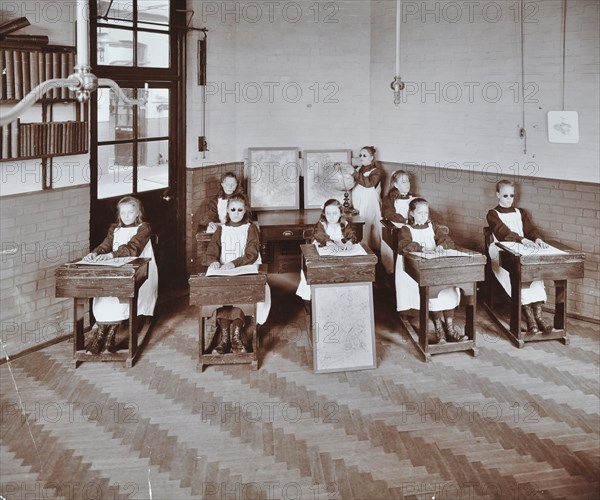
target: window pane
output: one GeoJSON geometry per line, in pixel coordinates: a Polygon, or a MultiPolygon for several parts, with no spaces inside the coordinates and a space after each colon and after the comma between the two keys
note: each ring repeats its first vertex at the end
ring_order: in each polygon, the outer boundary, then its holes
{"type": "Polygon", "coordinates": [[[169,18],[169,1],[163,0],[144,0],[138,3],[138,20],[140,27],[145,27],[157,30],[168,30],[169,18]]]}
{"type": "Polygon", "coordinates": [[[133,149],[132,144],[119,144],[115,145],[98,146],[98,199],[105,198],[132,193],[133,189],[133,149]]]}
{"type": "Polygon", "coordinates": [[[168,187],[169,183],[168,159],[169,157],[168,140],[163,141],[155,141],[138,143],[138,192],[164,188],[168,187]]]}
{"type": "Polygon", "coordinates": [[[148,67],[169,68],[169,34],[152,33],[140,31],[138,33],[138,66],[148,67]]]}
{"type": "Polygon", "coordinates": [[[133,3],[131,0],[123,1],[113,1],[111,6],[111,0],[99,0],[97,3],[97,16],[99,17],[98,22],[102,23],[103,22],[115,25],[121,25],[132,26],[133,22],[133,11],[132,13],[133,3]],[[101,19],[105,16],[111,19],[101,19]],[[108,10],[110,5],[110,11],[108,10]]]}
{"type": "Polygon", "coordinates": [[[98,27],[98,33],[97,52],[98,64],[102,65],[123,66],[129,67],[133,65],[133,32],[125,30],[112,28],[106,28],[98,27]]]}
{"type": "MultiPolygon", "coordinates": [[[[138,132],[139,137],[169,137],[169,89],[161,89],[151,88],[149,91],[148,101],[144,109],[140,109],[139,113],[138,132]]],[[[140,89],[140,95],[142,95],[143,89],[140,89]]]]}
{"type": "MultiPolygon", "coordinates": [[[[98,112],[98,142],[129,139],[133,138],[133,119],[134,115],[137,111],[137,107],[133,106],[127,105],[120,99],[114,91],[109,88],[99,88],[97,92],[98,112]]],[[[134,89],[128,88],[122,88],[122,90],[127,97],[134,98],[134,89]]]]}

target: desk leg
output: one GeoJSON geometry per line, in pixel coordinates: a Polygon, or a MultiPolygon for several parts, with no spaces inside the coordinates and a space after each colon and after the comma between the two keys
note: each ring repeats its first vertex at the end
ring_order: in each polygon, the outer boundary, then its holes
{"type": "Polygon", "coordinates": [[[74,303],[73,340],[73,345],[74,367],[77,368],[78,361],[76,356],[78,351],[84,350],[84,311],[85,299],[74,298],[74,303]]]}
{"type": "Polygon", "coordinates": [[[555,329],[564,331],[562,339],[565,345],[569,344],[569,340],[567,334],[567,325],[566,321],[567,307],[567,280],[554,280],[555,286],[555,303],[554,326],[555,329]]]}
{"type": "Polygon", "coordinates": [[[204,364],[202,361],[202,357],[205,351],[205,337],[206,319],[203,314],[203,308],[199,306],[199,315],[198,319],[199,331],[199,349],[198,368],[201,374],[204,368],[204,364]]]}
{"type": "Polygon", "coordinates": [[[510,333],[517,343],[519,348],[523,348],[525,344],[521,337],[521,274],[519,269],[515,276],[511,276],[511,306],[510,329],[510,333]]]}
{"type": "Polygon", "coordinates": [[[428,351],[428,327],[429,309],[428,305],[429,301],[429,286],[423,286],[419,288],[420,294],[420,309],[419,332],[419,344],[426,361],[430,361],[430,355],[428,351]]]}
{"type": "Polygon", "coordinates": [[[479,354],[478,350],[475,345],[476,331],[475,321],[476,317],[476,282],[474,285],[474,293],[470,295],[465,295],[465,314],[466,318],[465,327],[465,331],[468,337],[473,343],[473,348],[472,350],[473,356],[477,356],[479,354]]]}
{"type": "Polygon", "coordinates": [[[137,328],[137,302],[138,296],[137,291],[134,295],[134,297],[129,299],[129,309],[130,313],[129,324],[129,337],[128,356],[126,360],[126,367],[131,368],[133,365],[133,363],[137,354],[137,337],[138,333],[137,328]]]}
{"type": "Polygon", "coordinates": [[[253,352],[254,354],[254,358],[251,363],[251,370],[258,370],[258,347],[259,343],[258,342],[259,326],[256,321],[257,315],[257,307],[255,303],[254,310],[254,316],[252,319],[252,321],[254,328],[252,343],[253,352]]]}

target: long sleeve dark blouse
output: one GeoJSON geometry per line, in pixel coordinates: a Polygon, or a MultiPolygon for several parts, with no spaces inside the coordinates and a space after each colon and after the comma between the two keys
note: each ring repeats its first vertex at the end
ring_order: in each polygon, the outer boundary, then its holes
{"type": "Polygon", "coordinates": [[[383,198],[382,203],[382,217],[388,220],[399,223],[407,223],[407,219],[403,215],[396,212],[395,205],[395,201],[400,198],[400,194],[397,188],[393,187],[383,198]]]}
{"type": "Polygon", "coordinates": [[[357,183],[367,188],[372,187],[376,187],[379,183],[383,175],[383,169],[379,161],[376,161],[366,166],[362,166],[354,171],[353,176],[357,183]],[[367,173],[374,169],[375,169],[370,175],[366,176],[363,174],[367,173]]]}
{"type": "Polygon", "coordinates": [[[220,221],[218,213],[218,195],[209,200],[205,210],[200,216],[198,220],[200,226],[208,226],[209,222],[219,223],[220,221]]]}
{"type": "MultiPolygon", "coordinates": [[[[258,227],[251,222],[249,227],[244,255],[235,259],[231,262],[237,267],[254,263],[258,258],[260,250],[260,240],[258,227]]],[[[221,250],[221,244],[222,226],[219,226],[213,235],[207,249],[205,256],[205,264],[209,265],[214,262],[220,262],[221,250]]],[[[225,225],[234,226],[239,226],[244,224],[236,224],[228,223],[225,225]]]]}
{"type": "Polygon", "coordinates": [[[513,213],[517,211],[515,207],[504,208],[506,207],[497,206],[489,211],[487,215],[487,221],[490,228],[498,241],[510,241],[521,242],[525,237],[533,241],[539,238],[542,238],[542,235],[532,222],[528,214],[523,209],[519,209],[523,224],[524,238],[513,231],[499,218],[498,213],[513,213]]]}
{"type": "MultiPolygon", "coordinates": [[[[142,222],[136,234],[131,238],[127,244],[120,245],[116,251],[113,251],[114,232],[120,226],[116,223],[114,223],[109,227],[108,234],[101,244],[92,251],[98,254],[106,254],[112,252],[114,257],[139,256],[145,247],[149,240],[151,235],[151,228],[150,224],[146,222],[142,222]]],[[[123,227],[132,227],[133,225],[123,227]]]]}
{"type": "MultiPolygon", "coordinates": [[[[328,241],[333,241],[327,233],[323,224],[320,220],[314,227],[313,235],[313,239],[318,242],[320,246],[325,246],[328,241]]],[[[353,241],[351,242],[355,244],[359,241],[354,231],[349,223],[345,223],[347,224],[342,228],[342,242],[345,243],[348,241],[353,241]]]]}
{"type": "MultiPolygon", "coordinates": [[[[412,227],[422,229],[427,227],[430,223],[433,227],[436,246],[441,245],[445,248],[455,249],[456,245],[450,237],[448,227],[443,225],[439,225],[433,222],[429,222],[423,225],[416,225],[412,227]]],[[[408,226],[405,226],[400,229],[398,239],[398,252],[406,251],[407,252],[422,251],[421,244],[412,240],[412,234],[408,226]]]]}

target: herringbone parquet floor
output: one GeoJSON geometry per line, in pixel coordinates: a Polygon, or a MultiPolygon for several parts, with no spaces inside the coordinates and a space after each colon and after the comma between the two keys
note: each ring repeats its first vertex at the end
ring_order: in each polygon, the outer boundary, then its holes
{"type": "Polygon", "coordinates": [[[498,334],[483,312],[479,312],[479,358],[462,353],[435,356],[431,363],[423,363],[395,318],[392,306],[376,294],[377,370],[314,375],[301,306],[288,289],[278,289],[275,283],[274,306],[262,340],[262,360],[258,372],[245,365],[210,367],[200,374],[196,369],[197,329],[195,312],[184,298],[163,311],[137,364],[129,370],[116,363],[84,363],[74,370],[70,342],[63,342],[0,366],[2,394],[1,437],[1,495],[7,499],[189,499],[386,499],[390,498],[473,499],[599,498],[599,339],[596,325],[570,320],[571,344],[567,346],[555,341],[531,344],[519,350],[498,334]]]}

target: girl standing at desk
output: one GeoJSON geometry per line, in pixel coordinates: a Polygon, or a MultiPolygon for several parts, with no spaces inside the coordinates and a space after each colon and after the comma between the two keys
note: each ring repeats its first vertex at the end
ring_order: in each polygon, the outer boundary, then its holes
{"type": "MultiPolygon", "coordinates": [[[[548,244],[544,242],[539,232],[528,217],[526,213],[512,206],[514,201],[515,191],[514,182],[507,180],[501,180],[496,185],[496,196],[498,200],[498,206],[488,212],[487,221],[496,241],[514,241],[532,248],[548,248],[548,244]]],[[[545,333],[550,333],[553,329],[552,325],[546,322],[542,315],[542,305],[547,299],[544,283],[540,280],[536,280],[528,286],[523,286],[521,292],[522,309],[526,320],[528,333],[538,334],[540,329],[545,333]]],[[[488,250],[492,264],[492,269],[496,277],[510,298],[511,295],[511,279],[508,271],[501,267],[499,260],[499,250],[493,243],[488,250]]]]}
{"type": "MultiPolygon", "coordinates": [[[[248,202],[244,194],[236,194],[228,197],[226,222],[218,227],[208,246],[206,254],[206,261],[210,263],[209,268],[226,270],[245,265],[254,264],[261,265],[259,231],[258,227],[251,222],[251,214],[248,202]]],[[[270,289],[267,283],[265,293],[265,302],[257,303],[257,324],[261,325],[266,322],[271,307],[270,289]]],[[[239,343],[237,338],[233,345],[237,351],[241,352],[239,343]]],[[[229,343],[223,334],[221,340],[225,346],[229,343]]]]}
{"type": "MultiPolygon", "coordinates": [[[[449,234],[448,227],[437,225],[429,220],[429,204],[424,198],[414,198],[409,205],[408,224],[401,228],[399,235],[398,252],[406,251],[411,252],[427,252],[440,251],[444,248],[456,248],[449,234]]],[[[460,290],[456,287],[449,287],[440,291],[437,297],[429,300],[430,317],[433,321],[438,345],[445,343],[446,339],[450,342],[455,342],[468,340],[467,335],[461,335],[454,327],[454,309],[460,304],[460,290]],[[444,319],[442,323],[442,314],[444,319]]],[[[420,298],[419,287],[415,280],[402,269],[396,269],[396,278],[397,310],[420,309],[420,298]]]]}
{"type": "MultiPolygon", "coordinates": [[[[407,172],[403,170],[397,170],[392,175],[390,181],[390,189],[383,199],[382,208],[382,217],[398,225],[406,224],[408,217],[409,203],[416,197],[410,193],[411,185],[410,178],[407,172]]],[[[381,241],[381,256],[382,264],[386,272],[390,273],[394,272],[393,251],[385,241],[381,241]]],[[[398,256],[400,263],[396,265],[402,265],[402,257],[398,256]]]]}
{"type": "MultiPolygon", "coordinates": [[[[147,280],[142,284],[139,290],[137,311],[138,315],[152,316],[158,295],[158,272],[150,240],[151,228],[149,224],[143,221],[143,204],[137,199],[127,195],[119,201],[117,205],[118,216],[117,222],[111,225],[105,240],[90,253],[84,257],[84,261],[97,262],[119,257],[126,257],[133,256],[150,258],[147,280]]],[[[109,352],[115,352],[115,336],[121,321],[129,318],[129,305],[126,300],[113,297],[96,297],[93,301],[93,313],[97,323],[93,329],[94,334],[87,351],[93,354],[97,354],[103,349],[109,352]]]]}
{"type": "Polygon", "coordinates": [[[359,215],[365,220],[363,236],[363,242],[367,244],[371,249],[378,252],[380,250],[381,234],[381,202],[380,195],[381,189],[380,182],[383,175],[383,169],[379,162],[375,160],[376,150],[374,146],[366,146],[361,149],[359,154],[360,166],[353,174],[356,184],[352,190],[352,205],[359,211],[359,215]]]}

